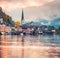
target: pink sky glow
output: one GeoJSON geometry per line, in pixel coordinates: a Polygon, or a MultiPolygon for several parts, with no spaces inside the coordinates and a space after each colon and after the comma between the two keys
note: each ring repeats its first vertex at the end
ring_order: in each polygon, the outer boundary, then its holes
{"type": "Polygon", "coordinates": [[[23,8],[35,6],[41,6],[49,2],[55,1],[53,0],[0,0],[0,6],[5,10],[9,11],[14,10],[18,8],[23,8]]]}

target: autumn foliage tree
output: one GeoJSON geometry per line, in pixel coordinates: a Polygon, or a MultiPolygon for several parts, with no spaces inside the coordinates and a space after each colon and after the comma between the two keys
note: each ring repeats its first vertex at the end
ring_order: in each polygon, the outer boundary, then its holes
{"type": "Polygon", "coordinates": [[[3,18],[3,21],[7,24],[11,26],[14,26],[14,22],[15,23],[12,19],[12,17],[3,12],[2,8],[0,6],[0,16],[4,17],[3,18]]]}
{"type": "Polygon", "coordinates": [[[22,23],[18,21],[16,22],[15,23],[15,28],[19,27],[21,24],[22,23]]]}

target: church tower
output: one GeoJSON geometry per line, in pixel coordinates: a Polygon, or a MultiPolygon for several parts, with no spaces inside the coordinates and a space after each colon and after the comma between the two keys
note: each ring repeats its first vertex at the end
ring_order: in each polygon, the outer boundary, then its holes
{"type": "Polygon", "coordinates": [[[21,24],[23,24],[24,18],[24,13],[22,9],[21,21],[21,24]]]}

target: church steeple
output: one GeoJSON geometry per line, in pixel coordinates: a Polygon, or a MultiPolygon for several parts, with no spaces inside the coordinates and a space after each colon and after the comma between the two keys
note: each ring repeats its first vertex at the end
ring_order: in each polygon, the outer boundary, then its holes
{"type": "Polygon", "coordinates": [[[24,17],[24,13],[22,9],[22,11],[21,22],[22,23],[23,23],[24,17]]]}

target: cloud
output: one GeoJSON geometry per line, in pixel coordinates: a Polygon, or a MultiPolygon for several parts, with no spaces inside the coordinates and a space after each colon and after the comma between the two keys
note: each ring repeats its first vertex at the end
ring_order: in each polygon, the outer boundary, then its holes
{"type": "Polygon", "coordinates": [[[41,6],[49,2],[54,1],[52,0],[0,0],[0,6],[5,10],[9,11],[14,10],[18,8],[23,8],[35,6],[41,6]]]}
{"type": "Polygon", "coordinates": [[[60,7],[59,7],[60,6],[60,1],[58,0],[59,1],[59,3],[57,3],[57,0],[0,0],[0,5],[3,8],[3,10],[5,10],[6,15],[7,14],[10,15],[14,21],[16,21],[21,19],[21,9],[24,8],[24,15],[26,20],[32,20],[33,21],[35,19],[36,20],[37,18],[40,18],[40,19],[47,19],[47,20],[51,20],[53,16],[53,15],[58,14],[60,16],[60,12],[59,11],[60,9],[59,9],[60,7]],[[52,2],[50,3],[50,2],[52,2]],[[58,5],[59,4],[59,6],[58,5]],[[56,1],[56,2],[55,2],[56,1]],[[54,4],[55,3],[55,4],[54,4]]]}

